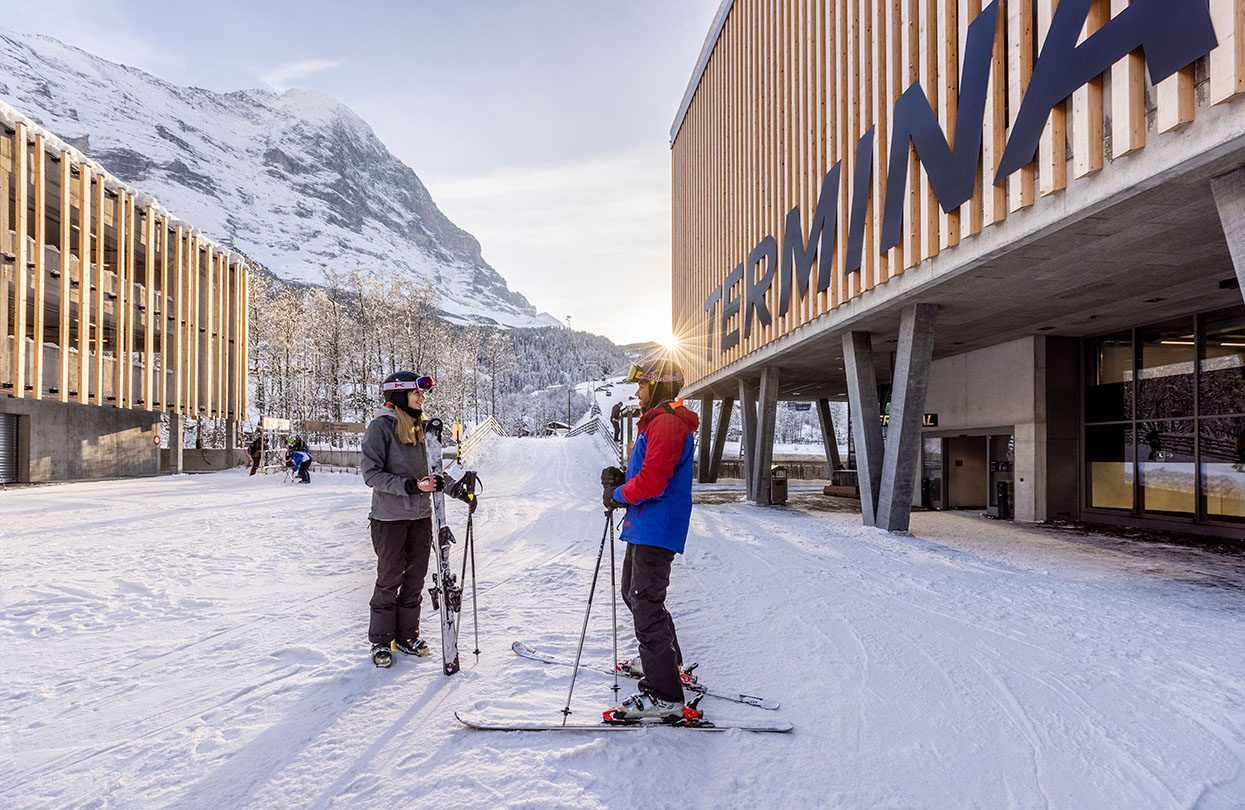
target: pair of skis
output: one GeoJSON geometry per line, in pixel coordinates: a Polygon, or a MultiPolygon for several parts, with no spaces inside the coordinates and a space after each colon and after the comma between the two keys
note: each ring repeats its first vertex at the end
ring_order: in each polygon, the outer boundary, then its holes
{"type": "MultiPolygon", "coordinates": [[[[440,614],[441,640],[444,673],[448,676],[460,671],[458,645],[459,619],[462,597],[462,587],[450,566],[450,546],[456,542],[445,516],[443,491],[432,492],[433,528],[437,546],[436,550],[437,566],[432,574],[433,586],[429,591],[433,608],[440,614]]],[[[440,419],[431,419],[426,423],[425,442],[429,475],[441,475],[443,470],[442,459],[442,440],[443,424],[440,419]]]]}
{"type": "MultiPolygon", "coordinates": [[[[608,719],[598,723],[564,723],[496,720],[457,711],[454,716],[466,727],[478,730],[501,731],[603,731],[634,730],[639,728],[666,727],[703,731],[722,731],[737,730],[761,733],[785,733],[793,730],[793,725],[785,723],[758,724],[728,721],[683,720],[677,721],[653,720],[620,720],[608,719]]],[[[696,694],[693,704],[705,697],[712,697],[771,710],[779,709],[778,701],[738,692],[713,689],[697,682],[685,684],[685,690],[696,694]]],[[[512,643],[512,652],[523,658],[551,665],[574,667],[574,661],[538,650],[520,641],[512,643]]],[[[611,676],[616,673],[604,667],[584,667],[580,668],[611,676]]],[[[634,678],[639,677],[620,669],[618,673],[634,678]]]]}

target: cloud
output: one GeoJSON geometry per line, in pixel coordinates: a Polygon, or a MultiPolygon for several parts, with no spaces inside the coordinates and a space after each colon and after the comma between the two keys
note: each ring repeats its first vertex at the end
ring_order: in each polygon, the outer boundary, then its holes
{"type": "Polygon", "coordinates": [[[284,91],[291,82],[322,71],[341,67],[343,63],[339,60],[309,59],[280,64],[262,73],[260,77],[263,82],[277,91],[284,91]]]}
{"type": "Polygon", "coordinates": [[[480,239],[485,259],[506,279],[511,288],[523,293],[536,307],[562,319],[571,316],[574,327],[604,334],[621,343],[667,335],[671,327],[669,150],[661,143],[651,148],[559,164],[515,167],[474,176],[427,183],[434,199],[451,220],[480,239]]]}

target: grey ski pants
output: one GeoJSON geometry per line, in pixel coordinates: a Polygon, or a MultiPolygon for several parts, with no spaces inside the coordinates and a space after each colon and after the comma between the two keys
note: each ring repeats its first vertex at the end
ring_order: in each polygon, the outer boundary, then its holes
{"type": "Polygon", "coordinates": [[[418,520],[381,521],[369,518],[372,543],[378,558],[376,584],[370,603],[369,642],[376,644],[388,644],[395,639],[413,639],[419,636],[420,611],[424,582],[429,565],[432,537],[430,517],[418,520]]]}
{"type": "Polygon", "coordinates": [[[644,675],[639,684],[663,700],[685,702],[679,673],[682,657],[672,617],[664,605],[675,552],[658,547],[628,543],[621,574],[621,596],[632,614],[644,675]]]}

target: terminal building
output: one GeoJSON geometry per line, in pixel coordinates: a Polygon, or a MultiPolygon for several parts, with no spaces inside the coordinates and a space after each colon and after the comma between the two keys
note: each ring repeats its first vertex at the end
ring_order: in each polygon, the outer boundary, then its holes
{"type": "Polygon", "coordinates": [[[218,246],[138,190],[133,189],[5,104],[0,106],[0,469],[0,483],[57,481],[158,474],[161,470],[162,422],[169,422],[164,470],[180,471],[183,420],[203,417],[227,420],[227,437],[247,407],[247,261],[218,246]]]}
{"type": "Polygon", "coordinates": [[[1080,520],[1245,539],[1245,7],[1243,0],[723,0],[671,130],[673,182],[673,319],[689,376],[685,396],[702,398],[701,478],[713,478],[732,408],[742,407],[749,498],[767,502],[777,401],[808,401],[848,401],[864,523],[904,531],[912,508],[970,509],[1025,521],[1080,520]]]}

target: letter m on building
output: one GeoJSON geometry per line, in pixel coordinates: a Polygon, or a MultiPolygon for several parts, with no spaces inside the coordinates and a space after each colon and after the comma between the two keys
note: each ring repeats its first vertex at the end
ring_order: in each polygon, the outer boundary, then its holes
{"type": "Polygon", "coordinates": [[[981,151],[985,108],[999,3],[995,0],[986,7],[970,25],[967,32],[953,150],[941,129],[923,88],[914,82],[895,103],[880,247],[882,253],[899,244],[902,238],[904,209],[903,200],[905,184],[908,174],[909,140],[915,148],[943,210],[949,213],[971,199],[975,186],[981,151]]]}

